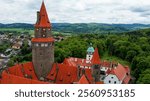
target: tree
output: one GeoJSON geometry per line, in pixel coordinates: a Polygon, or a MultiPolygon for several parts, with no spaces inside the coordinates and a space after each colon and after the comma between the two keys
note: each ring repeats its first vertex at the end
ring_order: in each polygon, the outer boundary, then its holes
{"type": "Polygon", "coordinates": [[[140,76],[137,81],[138,85],[139,83],[142,84],[150,84],[150,69],[146,69],[145,71],[140,74],[140,76]]]}
{"type": "Polygon", "coordinates": [[[128,51],[126,56],[125,59],[130,62],[132,61],[135,56],[136,56],[137,52],[133,50],[129,50],[131,51],[128,51]]]}
{"type": "Polygon", "coordinates": [[[14,60],[9,60],[7,64],[8,67],[10,67],[14,65],[15,64],[14,60]]]}

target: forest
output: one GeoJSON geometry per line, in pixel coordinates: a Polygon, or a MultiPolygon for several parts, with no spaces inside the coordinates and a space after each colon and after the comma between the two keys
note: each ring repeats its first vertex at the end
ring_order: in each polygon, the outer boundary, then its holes
{"type": "MultiPolygon", "coordinates": [[[[129,66],[131,70],[131,74],[134,82],[133,83],[143,84],[148,83],[150,83],[150,29],[142,29],[144,30],[140,30],[134,31],[121,33],[115,34],[78,34],[67,37],[66,39],[60,42],[56,42],[55,45],[55,62],[59,62],[59,63],[63,62],[64,59],[68,57],[72,57],[85,58],[86,54],[86,51],[90,43],[92,43],[94,47],[98,47],[101,60],[107,59],[109,61],[113,61],[120,62],[124,65],[129,65],[129,66]]],[[[10,61],[8,65],[11,66],[15,64],[13,63],[20,62],[18,63],[30,61],[32,60],[31,47],[28,47],[27,42],[24,42],[20,52],[21,53],[16,56],[12,56],[10,61]]]]}

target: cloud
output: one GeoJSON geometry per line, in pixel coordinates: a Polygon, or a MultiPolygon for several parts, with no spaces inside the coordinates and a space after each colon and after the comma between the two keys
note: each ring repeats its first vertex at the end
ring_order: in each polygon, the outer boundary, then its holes
{"type": "Polygon", "coordinates": [[[137,13],[142,17],[147,17],[147,19],[150,15],[150,6],[144,6],[142,7],[137,7],[131,8],[131,10],[133,13],[137,13]]]}
{"type": "MultiPolygon", "coordinates": [[[[87,23],[91,22],[104,23],[150,23],[150,2],[147,0],[45,0],[45,3],[49,17],[52,23],[53,22],[61,22],[80,23],[87,23]]],[[[36,13],[40,8],[42,0],[1,0],[0,7],[1,5],[0,14],[1,16],[0,23],[14,23],[19,22],[30,23],[34,23],[36,20],[36,13]]]]}

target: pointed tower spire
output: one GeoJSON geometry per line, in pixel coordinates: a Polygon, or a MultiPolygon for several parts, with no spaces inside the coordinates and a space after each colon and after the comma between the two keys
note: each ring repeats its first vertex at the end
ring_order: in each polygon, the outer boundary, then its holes
{"type": "Polygon", "coordinates": [[[92,64],[100,64],[100,59],[98,51],[98,48],[96,47],[91,61],[92,64]]]}
{"type": "Polygon", "coordinates": [[[48,16],[44,2],[43,0],[41,7],[40,12],[38,12],[37,17],[37,21],[35,25],[35,27],[42,27],[47,28],[51,28],[51,24],[49,20],[48,16]]]}

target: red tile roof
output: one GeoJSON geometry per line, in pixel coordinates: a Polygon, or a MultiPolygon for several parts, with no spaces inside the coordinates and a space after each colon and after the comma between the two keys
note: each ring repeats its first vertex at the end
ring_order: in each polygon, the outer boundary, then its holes
{"type": "Polygon", "coordinates": [[[102,81],[98,82],[95,82],[95,84],[104,84],[104,82],[102,81]]]}
{"type": "Polygon", "coordinates": [[[79,81],[78,84],[89,84],[89,83],[86,77],[84,76],[86,75],[82,75],[82,76],[79,81]]]}
{"type": "Polygon", "coordinates": [[[101,62],[101,65],[104,67],[110,67],[110,65],[111,63],[107,61],[103,60],[105,61],[101,62]]]}
{"type": "Polygon", "coordinates": [[[32,62],[28,62],[23,64],[18,64],[12,67],[9,67],[6,71],[5,69],[2,73],[2,76],[1,83],[6,84],[46,84],[50,82],[47,82],[39,81],[36,76],[34,70],[32,62]]]}
{"type": "Polygon", "coordinates": [[[55,82],[55,83],[60,84],[68,84],[73,83],[78,81],[77,74],[77,68],[76,67],[63,64],[54,64],[52,69],[48,76],[47,75],[47,79],[48,79],[55,82]]]}
{"type": "Polygon", "coordinates": [[[79,66],[77,65],[84,66],[91,67],[91,64],[90,63],[86,63],[86,59],[77,58],[69,57],[71,58],[66,58],[63,63],[68,65],[71,66],[79,66]]]}
{"type": "Polygon", "coordinates": [[[13,75],[15,74],[10,74],[5,71],[2,72],[2,76],[1,83],[4,84],[48,84],[48,82],[43,82],[38,80],[30,79],[24,77],[13,75]]]}
{"type": "Polygon", "coordinates": [[[54,42],[54,39],[51,37],[47,37],[49,38],[32,38],[32,42],[54,42]]]}
{"type": "Polygon", "coordinates": [[[32,79],[38,80],[35,74],[32,62],[28,62],[23,64],[18,64],[12,67],[8,68],[8,72],[13,75],[19,76],[20,77],[24,77],[25,75],[28,76],[32,77],[32,79]]]}
{"type": "Polygon", "coordinates": [[[35,24],[35,27],[45,27],[43,28],[47,27],[45,28],[51,28],[51,24],[48,17],[46,9],[44,2],[42,2],[42,3],[39,16],[40,16],[39,22],[35,24]]]}
{"type": "Polygon", "coordinates": [[[85,69],[85,74],[87,78],[87,80],[90,81],[88,82],[92,84],[94,80],[92,76],[92,73],[91,69],[85,69]]]}
{"type": "Polygon", "coordinates": [[[123,84],[128,84],[131,78],[130,74],[129,76],[128,74],[123,81],[123,84]]]}
{"type": "Polygon", "coordinates": [[[117,65],[119,66],[112,68],[112,69],[110,73],[111,74],[113,74],[117,76],[119,80],[123,80],[124,79],[126,75],[126,71],[124,67],[120,64],[117,65]]]}
{"type": "Polygon", "coordinates": [[[98,48],[95,48],[95,50],[91,61],[93,65],[94,64],[100,64],[100,59],[98,51],[98,48]]]}
{"type": "Polygon", "coordinates": [[[130,75],[130,71],[129,67],[124,67],[120,64],[119,63],[117,67],[112,69],[110,73],[111,74],[113,74],[117,76],[120,81],[124,81],[122,82],[126,84],[130,81],[131,78],[130,75]]]}

